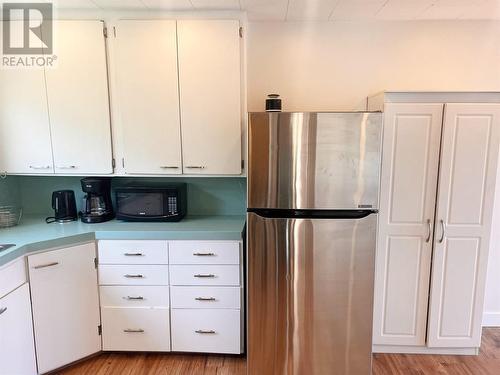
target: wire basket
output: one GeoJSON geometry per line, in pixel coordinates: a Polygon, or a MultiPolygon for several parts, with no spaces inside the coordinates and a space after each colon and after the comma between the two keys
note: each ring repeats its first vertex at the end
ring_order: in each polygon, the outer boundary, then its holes
{"type": "Polygon", "coordinates": [[[21,219],[22,215],[22,208],[17,206],[0,206],[0,228],[5,228],[12,227],[18,225],[21,219]]]}

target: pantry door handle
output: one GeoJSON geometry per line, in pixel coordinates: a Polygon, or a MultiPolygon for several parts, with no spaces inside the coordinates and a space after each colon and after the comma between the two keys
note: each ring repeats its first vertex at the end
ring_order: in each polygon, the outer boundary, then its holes
{"type": "Polygon", "coordinates": [[[196,297],[195,300],[200,301],[216,301],[216,298],[212,297],[196,297]]]}
{"type": "Polygon", "coordinates": [[[125,256],[144,256],[144,254],[142,253],[124,253],[125,256]]]}
{"type": "Polygon", "coordinates": [[[7,311],[7,307],[2,307],[4,308],[0,308],[0,315],[6,312],[7,311]]]}
{"type": "Polygon", "coordinates": [[[432,228],[431,224],[431,220],[429,218],[427,221],[428,230],[428,234],[425,242],[428,243],[429,243],[431,236],[432,228]]]}
{"type": "Polygon", "coordinates": [[[59,262],[54,262],[50,263],[41,265],[39,265],[32,267],[35,269],[40,269],[48,267],[54,266],[59,264],[59,262]]]}
{"type": "Polygon", "coordinates": [[[445,235],[446,227],[446,226],[443,220],[440,220],[442,232],[441,237],[439,241],[439,243],[443,243],[445,235]]]}
{"type": "Polygon", "coordinates": [[[213,330],[196,330],[195,332],[199,334],[214,334],[217,332],[213,330]]]}
{"type": "Polygon", "coordinates": [[[125,296],[127,297],[123,297],[123,299],[136,301],[140,301],[144,300],[144,297],[140,296],[135,297],[129,296],[125,296]]]}
{"type": "Polygon", "coordinates": [[[201,278],[215,278],[215,275],[213,274],[195,274],[194,277],[201,278]]]}
{"type": "Polygon", "coordinates": [[[133,275],[129,274],[125,274],[124,277],[127,278],[143,278],[145,277],[141,274],[133,275]]]}
{"type": "Polygon", "coordinates": [[[124,329],[123,332],[128,333],[143,333],[146,332],[142,329],[124,329]]]}
{"type": "Polygon", "coordinates": [[[215,256],[216,254],[212,252],[203,253],[199,252],[196,252],[192,254],[195,256],[215,256]]]}

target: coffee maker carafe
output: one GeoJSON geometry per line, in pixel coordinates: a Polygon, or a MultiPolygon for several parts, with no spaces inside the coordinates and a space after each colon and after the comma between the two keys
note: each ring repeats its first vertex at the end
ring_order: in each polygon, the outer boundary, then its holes
{"type": "Polygon", "coordinates": [[[99,223],[111,220],[115,217],[111,199],[111,179],[104,177],[89,177],[81,180],[82,189],[86,194],[83,200],[82,211],[80,214],[81,221],[85,223],[99,223]]]}

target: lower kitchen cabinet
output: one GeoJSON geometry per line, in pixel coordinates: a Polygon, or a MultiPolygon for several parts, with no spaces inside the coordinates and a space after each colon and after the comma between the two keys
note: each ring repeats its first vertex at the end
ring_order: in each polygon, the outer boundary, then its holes
{"type": "Polygon", "coordinates": [[[182,352],[195,352],[218,353],[237,354],[241,353],[241,340],[240,335],[241,315],[240,310],[226,309],[172,309],[172,350],[182,352]]]}
{"type": "Polygon", "coordinates": [[[37,373],[36,365],[30,300],[28,283],[26,283],[9,294],[0,299],[0,374],[31,375],[37,373]]]}
{"type": "Polygon", "coordinates": [[[39,373],[45,373],[100,351],[101,349],[99,302],[97,283],[97,271],[95,267],[95,243],[88,243],[81,245],[50,251],[28,256],[29,276],[32,302],[34,330],[39,373]]]}

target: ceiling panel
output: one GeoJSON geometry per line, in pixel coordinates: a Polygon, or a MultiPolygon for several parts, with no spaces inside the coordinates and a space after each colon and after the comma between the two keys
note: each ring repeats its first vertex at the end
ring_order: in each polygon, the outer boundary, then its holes
{"type": "Polygon", "coordinates": [[[90,0],[51,0],[53,1],[47,1],[53,3],[55,8],[74,9],[97,9],[97,5],[93,2],[90,0]]]}
{"type": "Polygon", "coordinates": [[[352,1],[348,0],[341,0],[335,8],[332,13],[330,19],[333,20],[366,20],[373,19],[377,13],[382,7],[385,4],[386,0],[356,0],[352,1]]]}
{"type": "Polygon", "coordinates": [[[240,5],[239,0],[191,0],[191,2],[196,9],[207,10],[212,10],[210,9],[219,10],[240,10],[240,5]]]}
{"type": "Polygon", "coordinates": [[[146,8],[144,4],[141,0],[92,0],[99,8],[104,9],[144,9],[146,8]]]}
{"type": "Polygon", "coordinates": [[[288,0],[240,0],[241,5],[243,9],[247,10],[249,20],[259,21],[264,20],[285,20],[287,11],[288,0]]]}
{"type": "Polygon", "coordinates": [[[193,9],[192,3],[188,0],[142,0],[142,3],[149,9],[154,9],[174,11],[179,10],[189,10],[193,9]]]}
{"type": "Polygon", "coordinates": [[[306,20],[328,20],[330,15],[337,4],[339,0],[289,0],[287,14],[285,19],[289,21],[306,20]]]}
{"type": "Polygon", "coordinates": [[[388,0],[385,4],[376,15],[376,19],[397,20],[409,20],[416,19],[432,5],[437,0],[388,0]]]}

